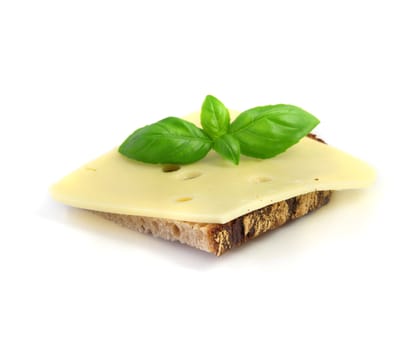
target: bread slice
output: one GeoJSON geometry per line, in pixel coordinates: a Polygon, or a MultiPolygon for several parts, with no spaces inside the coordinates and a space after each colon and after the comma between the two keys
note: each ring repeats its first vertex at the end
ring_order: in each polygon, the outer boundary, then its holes
{"type": "MultiPolygon", "coordinates": [[[[151,234],[155,237],[159,237],[166,240],[176,241],[219,256],[225,252],[263,234],[271,231],[291,221],[307,214],[319,208],[328,203],[331,197],[331,191],[314,191],[281,201],[243,215],[224,224],[208,223],[202,223],[138,216],[95,211],[93,212],[122,226],[141,233],[151,234]]],[[[307,136],[319,142],[326,143],[311,132],[307,136]]]]}
{"type": "Polygon", "coordinates": [[[201,223],[128,215],[93,211],[103,217],[135,231],[148,234],[168,240],[175,241],[188,245],[219,256],[228,250],[238,246],[265,233],[277,228],[290,221],[305,215],[312,211],[321,207],[329,202],[331,195],[331,191],[315,191],[272,204],[239,217],[225,224],[201,223]]]}

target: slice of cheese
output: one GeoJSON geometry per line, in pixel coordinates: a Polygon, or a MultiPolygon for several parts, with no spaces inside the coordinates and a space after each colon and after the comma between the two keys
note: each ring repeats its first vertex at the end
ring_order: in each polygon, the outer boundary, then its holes
{"type": "Polygon", "coordinates": [[[333,147],[304,137],[300,142],[278,156],[271,159],[263,160],[242,156],[238,166],[228,162],[212,151],[202,160],[193,164],[176,167],[148,164],[125,158],[114,149],[70,174],[54,185],[51,190],[52,196],[57,200],[74,207],[114,213],[163,218],[195,222],[216,223],[225,223],[237,217],[270,204],[302,194],[318,190],[334,190],[355,189],[368,186],[375,180],[375,172],[369,165],[333,147]]]}

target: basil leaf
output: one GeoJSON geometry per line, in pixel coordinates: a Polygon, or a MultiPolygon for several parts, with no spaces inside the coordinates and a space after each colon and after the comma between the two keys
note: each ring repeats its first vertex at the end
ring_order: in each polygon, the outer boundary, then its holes
{"type": "Polygon", "coordinates": [[[230,117],[228,109],[224,105],[223,103],[213,96],[207,95],[202,105],[201,112],[201,124],[205,132],[213,139],[214,139],[228,132],[230,121],[230,117]]]}
{"type": "Polygon", "coordinates": [[[139,129],[129,136],[118,149],[124,156],[147,163],[189,164],[202,159],[212,148],[224,158],[238,165],[241,154],[257,158],[271,158],[283,152],[309,133],[319,122],[314,116],[298,107],[284,104],[263,106],[250,109],[242,113],[230,124],[229,112],[222,102],[213,96],[209,95],[204,100],[201,111],[201,123],[203,130],[188,121],[174,117],[166,118],[158,122],[139,129]]]}
{"type": "Polygon", "coordinates": [[[168,117],[158,122],[144,127],[137,130],[129,136],[119,148],[120,153],[129,158],[148,163],[190,164],[197,161],[206,156],[212,146],[212,140],[199,128],[192,123],[185,120],[174,117],[168,117]]]}
{"type": "Polygon", "coordinates": [[[320,121],[309,113],[296,106],[280,104],[278,105],[271,105],[253,108],[241,113],[232,123],[230,129],[230,133],[239,141],[241,153],[248,156],[265,159],[273,157],[283,152],[291,146],[297,143],[300,139],[308,134],[320,121]]]}
{"type": "Polygon", "coordinates": [[[240,152],[240,148],[239,141],[235,139],[232,135],[226,134],[214,140],[214,144],[213,146],[214,150],[224,158],[232,162],[237,165],[239,164],[240,152]]]}

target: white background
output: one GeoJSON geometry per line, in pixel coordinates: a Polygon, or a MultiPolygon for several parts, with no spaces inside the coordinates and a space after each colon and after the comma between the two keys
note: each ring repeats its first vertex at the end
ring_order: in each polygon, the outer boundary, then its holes
{"type": "Polygon", "coordinates": [[[180,1],[4,1],[0,1],[0,118],[1,122],[0,335],[0,349],[191,349],[200,348],[305,349],[410,349],[410,309],[409,294],[410,244],[408,219],[409,175],[407,164],[409,147],[410,21],[405,1],[180,1]],[[366,160],[376,168],[379,176],[373,188],[336,194],[332,202],[321,210],[219,258],[189,248],[131,232],[89,214],[52,202],[48,193],[49,186],[70,171],[118,144],[135,128],[171,115],[180,116],[199,109],[205,94],[214,94],[230,108],[241,110],[263,104],[290,103],[306,109],[322,120],[315,131],[330,143],[366,160]]]}

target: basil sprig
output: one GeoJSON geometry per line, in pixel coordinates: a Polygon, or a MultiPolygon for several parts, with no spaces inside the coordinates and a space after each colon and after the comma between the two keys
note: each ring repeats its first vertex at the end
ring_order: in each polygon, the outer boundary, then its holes
{"type": "Polygon", "coordinates": [[[206,156],[212,148],[224,158],[239,165],[240,154],[261,159],[271,158],[283,152],[309,133],[320,122],[317,118],[300,108],[295,106],[282,104],[257,107],[244,111],[231,123],[228,109],[215,97],[207,95],[203,103],[200,116],[202,129],[183,119],[173,117],[169,117],[136,130],[119,146],[119,152],[129,158],[148,163],[179,164],[188,164],[198,161],[206,156]]]}

